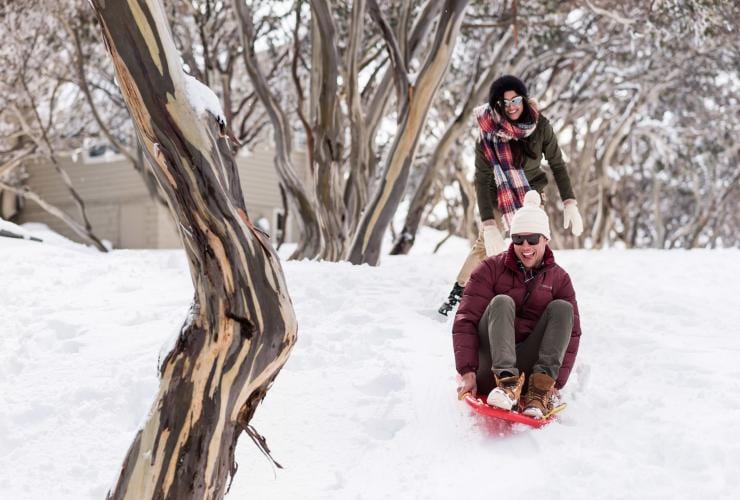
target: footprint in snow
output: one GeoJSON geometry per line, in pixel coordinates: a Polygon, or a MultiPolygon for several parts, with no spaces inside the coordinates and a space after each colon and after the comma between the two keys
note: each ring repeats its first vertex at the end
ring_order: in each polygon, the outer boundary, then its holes
{"type": "Polygon", "coordinates": [[[389,418],[385,419],[381,418],[371,418],[363,421],[363,427],[366,433],[372,438],[377,440],[386,441],[391,440],[396,434],[399,431],[405,427],[407,423],[405,420],[394,418],[389,418]]]}
{"type": "Polygon", "coordinates": [[[78,353],[84,345],[83,343],[72,340],[67,340],[69,341],[62,342],[59,347],[59,351],[64,353],[73,354],[78,353]]]}
{"type": "Polygon", "coordinates": [[[352,325],[361,325],[373,322],[375,318],[374,316],[364,312],[355,310],[343,314],[340,318],[341,324],[352,325]]]}
{"type": "Polygon", "coordinates": [[[372,333],[367,339],[372,342],[383,342],[387,340],[392,340],[401,338],[404,332],[399,328],[394,328],[380,327],[372,329],[372,333]]]}
{"type": "Polygon", "coordinates": [[[80,326],[61,320],[50,320],[46,322],[48,327],[56,336],[60,340],[67,340],[76,338],[81,335],[80,326]]]}
{"type": "Polygon", "coordinates": [[[52,417],[57,414],[57,409],[45,403],[31,402],[29,406],[13,415],[12,420],[17,424],[22,425],[26,429],[34,425],[42,422],[52,417]]]}

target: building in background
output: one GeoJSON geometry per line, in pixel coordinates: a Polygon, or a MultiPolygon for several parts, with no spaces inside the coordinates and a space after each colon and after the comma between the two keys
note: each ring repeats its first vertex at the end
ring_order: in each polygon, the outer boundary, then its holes
{"type": "MultiPolygon", "coordinates": [[[[75,188],[83,199],[93,231],[98,238],[110,241],[114,248],[136,248],[161,249],[181,247],[180,240],[167,207],[151,198],[141,176],[122,155],[91,156],[86,153],[76,160],[71,157],[60,157],[60,164],[69,175],[75,188]]],[[[268,146],[258,146],[249,153],[236,156],[248,214],[253,223],[265,230],[276,240],[281,231],[286,231],[285,242],[295,242],[298,236],[297,226],[293,217],[289,217],[288,228],[284,227],[284,211],[274,164],[274,150],[268,146]]],[[[40,163],[26,166],[29,176],[26,185],[47,201],[81,221],[79,209],[52,164],[40,163]]],[[[67,226],[32,202],[26,202],[15,220],[19,224],[31,222],[42,223],[71,240],[82,241],[67,226]]],[[[305,180],[305,153],[295,153],[293,159],[299,176],[305,180]]]]}

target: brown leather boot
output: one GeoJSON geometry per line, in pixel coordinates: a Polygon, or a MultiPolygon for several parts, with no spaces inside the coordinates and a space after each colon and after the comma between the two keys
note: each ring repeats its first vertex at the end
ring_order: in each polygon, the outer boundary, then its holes
{"type": "Polygon", "coordinates": [[[523,372],[518,376],[513,376],[501,378],[494,376],[497,387],[492,390],[487,399],[487,403],[492,406],[506,410],[510,410],[515,407],[518,403],[524,383],[525,376],[523,372]]]}
{"type": "Polygon", "coordinates": [[[525,397],[525,407],[522,413],[536,419],[541,419],[552,411],[553,405],[551,396],[555,389],[554,387],[556,381],[545,373],[532,373],[529,379],[528,390],[525,397]]]}

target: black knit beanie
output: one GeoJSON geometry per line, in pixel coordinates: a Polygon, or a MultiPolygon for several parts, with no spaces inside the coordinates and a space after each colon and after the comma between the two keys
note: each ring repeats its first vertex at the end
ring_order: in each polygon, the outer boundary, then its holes
{"type": "Polygon", "coordinates": [[[526,85],[517,77],[510,75],[504,75],[494,81],[491,85],[489,92],[489,104],[493,107],[495,104],[503,99],[503,94],[507,91],[511,90],[517,92],[517,94],[527,98],[528,96],[526,85]]]}

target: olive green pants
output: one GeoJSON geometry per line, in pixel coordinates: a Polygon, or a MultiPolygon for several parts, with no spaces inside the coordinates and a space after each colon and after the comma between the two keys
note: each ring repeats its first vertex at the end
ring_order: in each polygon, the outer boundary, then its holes
{"type": "Polygon", "coordinates": [[[533,372],[542,372],[556,380],[571,336],[573,321],[573,309],[571,303],[560,299],[550,302],[529,336],[523,342],[515,343],[515,319],[516,307],[513,299],[507,295],[497,295],[490,303],[478,324],[479,346],[478,356],[479,362],[477,373],[477,393],[486,394],[495,387],[494,374],[498,376],[504,371],[517,376],[521,370],[528,375],[533,372]]]}

